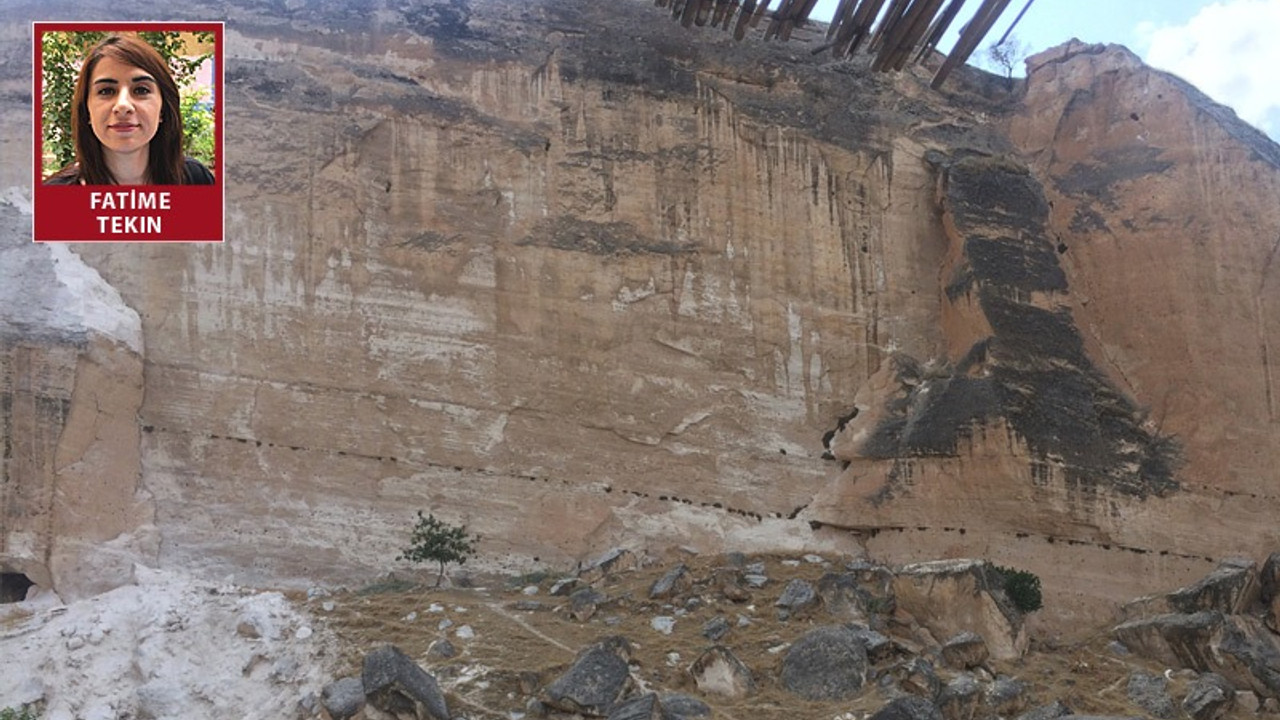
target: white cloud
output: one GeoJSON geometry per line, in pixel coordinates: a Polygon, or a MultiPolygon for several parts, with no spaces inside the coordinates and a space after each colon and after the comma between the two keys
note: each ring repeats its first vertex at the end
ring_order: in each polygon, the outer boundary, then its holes
{"type": "Polygon", "coordinates": [[[1272,74],[1280,70],[1280,44],[1272,36],[1280,24],[1280,0],[1226,0],[1205,6],[1183,26],[1157,26],[1144,22],[1137,29],[1140,47],[1145,47],[1145,60],[1150,65],[1176,74],[1190,82],[1216,100],[1234,108],[1240,117],[1276,138],[1280,138],[1280,84],[1272,74]]]}

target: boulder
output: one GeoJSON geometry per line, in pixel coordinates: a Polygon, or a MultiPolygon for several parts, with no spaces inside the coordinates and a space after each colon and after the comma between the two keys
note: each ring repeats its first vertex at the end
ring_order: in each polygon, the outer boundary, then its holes
{"type": "Polygon", "coordinates": [[[583,582],[593,583],[609,575],[637,569],[639,565],[639,558],[629,550],[621,548],[615,548],[606,552],[589,563],[579,571],[578,576],[583,582]]]}
{"type": "Polygon", "coordinates": [[[586,622],[594,616],[600,605],[607,601],[607,596],[591,587],[583,587],[573,592],[570,596],[569,614],[571,618],[580,622],[586,622]]]}
{"type": "Polygon", "coordinates": [[[942,648],[942,658],[950,666],[957,669],[966,670],[981,666],[988,660],[990,654],[985,642],[982,637],[972,632],[963,632],[946,641],[942,648]]]}
{"type": "Polygon", "coordinates": [[[1145,711],[1158,718],[1172,718],[1176,712],[1174,702],[1168,691],[1168,681],[1164,676],[1156,675],[1136,671],[1130,674],[1127,686],[1127,696],[1132,703],[1145,711]]]}
{"type": "Polygon", "coordinates": [[[856,579],[861,590],[866,594],[868,599],[866,608],[869,613],[887,615],[892,614],[897,607],[894,586],[895,575],[889,568],[862,560],[855,560],[847,564],[846,568],[856,579]]]}
{"type": "Polygon", "coordinates": [[[1264,563],[1260,575],[1260,598],[1264,606],[1267,625],[1274,631],[1280,634],[1280,553],[1272,553],[1264,563]]]}
{"type": "Polygon", "coordinates": [[[1017,716],[1015,720],[1055,720],[1072,714],[1070,708],[1060,700],[1056,700],[1051,703],[1045,705],[1039,706],[1017,716]]]}
{"type": "Polygon", "coordinates": [[[668,693],[659,696],[660,705],[663,712],[663,720],[684,720],[692,718],[711,717],[711,709],[707,704],[696,698],[684,694],[668,693]]]}
{"type": "Polygon", "coordinates": [[[323,688],[320,700],[323,707],[333,720],[347,720],[364,708],[366,700],[364,685],[359,677],[346,677],[330,683],[323,688]]]}
{"type": "Polygon", "coordinates": [[[1206,611],[1190,614],[1168,614],[1127,622],[1116,627],[1114,631],[1117,638],[1137,654],[1176,667],[1186,667],[1201,672],[1220,673],[1233,687],[1250,690],[1264,697],[1280,697],[1280,640],[1256,618],[1240,615],[1226,616],[1218,612],[1206,611]]]}
{"type": "Polygon", "coordinates": [[[450,716],[445,699],[435,678],[424,670],[396,646],[386,645],[376,649],[365,656],[361,678],[367,702],[379,710],[390,714],[410,713],[419,720],[449,720],[450,716]]]}
{"type": "Polygon", "coordinates": [[[722,597],[733,602],[746,602],[750,597],[750,593],[744,585],[743,571],[739,568],[733,567],[722,567],[714,570],[712,574],[712,586],[722,597]]]}
{"type": "Polygon", "coordinates": [[[892,700],[871,716],[868,720],[944,720],[942,713],[933,702],[914,695],[908,695],[892,700]]]}
{"type": "Polygon", "coordinates": [[[895,651],[895,645],[890,638],[874,630],[862,625],[852,624],[846,626],[857,636],[864,646],[869,662],[873,664],[880,663],[892,657],[895,651]]]}
{"type": "Polygon", "coordinates": [[[1259,575],[1260,594],[1263,604],[1268,603],[1280,596],[1280,552],[1270,554],[1264,562],[1259,575]]]}
{"type": "Polygon", "coordinates": [[[782,663],[781,682],[786,689],[807,700],[843,700],[853,698],[865,683],[867,667],[866,651],[857,634],[844,626],[828,626],[817,628],[803,635],[789,649],[782,663]]]}
{"type": "Polygon", "coordinates": [[[682,563],[669,570],[651,585],[648,596],[651,600],[667,599],[687,591],[689,584],[687,567],[682,563]]]}
{"type": "Polygon", "coordinates": [[[1215,611],[1229,615],[1245,612],[1258,598],[1260,590],[1256,566],[1253,562],[1228,560],[1221,563],[1206,577],[1194,584],[1168,594],[1169,603],[1174,612],[1189,614],[1202,611],[1215,611]]]}
{"type": "Polygon", "coordinates": [[[1206,673],[1197,677],[1189,686],[1181,705],[1186,714],[1194,720],[1218,720],[1233,708],[1235,701],[1234,689],[1223,676],[1213,673],[1206,673]]]}
{"type": "Polygon", "coordinates": [[[449,659],[457,656],[458,652],[455,646],[447,639],[441,638],[431,643],[427,652],[428,657],[436,659],[449,659]]]}
{"type": "Polygon", "coordinates": [[[817,583],[817,594],[823,606],[828,613],[842,620],[858,622],[866,622],[868,618],[867,608],[870,603],[871,595],[860,587],[857,576],[849,571],[841,573],[827,573],[817,583]]]}
{"type": "Polygon", "coordinates": [[[981,703],[982,696],[981,687],[974,676],[968,673],[962,673],[954,678],[943,688],[938,697],[937,706],[946,720],[973,720],[981,703]]]}
{"type": "Polygon", "coordinates": [[[775,602],[775,606],[784,610],[791,614],[796,614],[814,608],[818,602],[817,592],[811,583],[805,580],[796,578],[792,580],[787,584],[778,600],[775,602]]]}
{"type": "Polygon", "coordinates": [[[1003,593],[1001,582],[992,564],[981,560],[943,560],[905,566],[894,578],[893,585],[897,606],[912,616],[936,637],[952,637],[966,631],[976,633],[985,639],[991,655],[998,659],[1011,659],[1019,657],[1026,651],[1027,643],[1022,617],[1003,593]]]}
{"type": "Polygon", "coordinates": [[[702,625],[702,635],[713,642],[717,642],[730,632],[731,627],[727,618],[722,615],[718,615],[702,625]]]}
{"type": "Polygon", "coordinates": [[[915,657],[898,667],[893,674],[897,677],[900,686],[904,691],[933,700],[937,698],[942,688],[942,683],[931,662],[921,657],[915,657]]]}
{"type": "Polygon", "coordinates": [[[630,699],[620,704],[607,716],[607,720],[691,720],[695,718],[709,717],[711,713],[709,706],[697,699],[686,695],[646,693],[630,699]]]}
{"type": "Polygon", "coordinates": [[[567,596],[577,588],[579,581],[577,577],[568,577],[559,579],[552,584],[549,590],[549,594],[553,596],[567,596]]]}
{"type": "Polygon", "coordinates": [[[1119,614],[1123,622],[1166,614],[1191,614],[1203,611],[1214,611],[1229,615],[1242,613],[1258,600],[1261,593],[1260,576],[1254,564],[1247,561],[1227,560],[1219,564],[1210,574],[1193,584],[1168,593],[1146,596],[1124,604],[1119,614]]]}
{"type": "Polygon", "coordinates": [[[1019,679],[1001,675],[988,687],[985,698],[986,706],[996,715],[1002,717],[1010,716],[1020,712],[1027,706],[1027,686],[1019,679]]]}
{"type": "Polygon", "coordinates": [[[546,688],[543,699],[546,705],[565,712],[602,716],[606,716],[616,707],[631,683],[628,665],[631,651],[630,643],[622,636],[612,636],[599,641],[580,652],[569,669],[546,688]]]}
{"type": "Polygon", "coordinates": [[[756,685],[750,669],[743,663],[725,646],[714,646],[703,653],[688,669],[700,692],[735,698],[746,697],[755,691],[756,685]]]}

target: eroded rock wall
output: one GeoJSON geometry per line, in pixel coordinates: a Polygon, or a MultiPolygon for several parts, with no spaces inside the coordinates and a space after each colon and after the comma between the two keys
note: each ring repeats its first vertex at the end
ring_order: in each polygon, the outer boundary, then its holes
{"type": "MultiPolygon", "coordinates": [[[[138,422],[142,486],[155,500],[160,562],[246,582],[356,581],[386,572],[418,507],[482,533],[486,561],[513,566],[566,565],[619,543],[747,550],[827,547],[897,561],[980,556],[1039,572],[1056,619],[1088,619],[1113,601],[1192,580],[1223,554],[1263,555],[1277,540],[1269,341],[1277,318],[1267,277],[1278,231],[1275,147],[1184,86],[1117,51],[1068,49],[1035,61],[1023,95],[959,74],[942,94],[927,90],[928,71],[885,75],[808,54],[821,32],[801,31],[791,44],[735,43],[719,33],[681,31],[646,2],[472,3],[240,3],[227,10],[227,243],[217,246],[77,247],[139,314],[146,347],[138,422]]],[[[204,17],[207,12],[137,1],[124,14],[204,17]]],[[[94,8],[60,6],[60,17],[83,20],[94,8]]]]}
{"type": "Polygon", "coordinates": [[[100,276],[65,246],[37,246],[29,243],[29,207],[16,195],[0,207],[0,221],[7,230],[0,242],[0,572],[22,575],[39,587],[53,589],[68,599],[95,594],[129,582],[135,561],[154,561],[157,547],[150,523],[154,511],[148,494],[141,486],[140,434],[137,415],[143,395],[142,335],[138,317],[100,276]]]}
{"type": "Polygon", "coordinates": [[[418,507],[480,532],[490,559],[565,564],[620,543],[857,548],[845,532],[815,535],[799,514],[832,473],[819,441],[868,374],[896,349],[928,357],[939,348],[934,282],[944,245],[923,145],[898,125],[949,123],[953,114],[928,105],[920,79],[870,77],[771,45],[733,44],[718,36],[672,36],[643,3],[460,4],[461,21],[438,9],[349,16],[338,5],[311,4],[280,17],[274,5],[242,5],[228,17],[227,112],[228,242],[216,247],[122,247],[82,250],[141,314],[147,345],[142,446],[145,484],[157,499],[162,561],[249,580],[368,578],[385,571],[418,507]]]}

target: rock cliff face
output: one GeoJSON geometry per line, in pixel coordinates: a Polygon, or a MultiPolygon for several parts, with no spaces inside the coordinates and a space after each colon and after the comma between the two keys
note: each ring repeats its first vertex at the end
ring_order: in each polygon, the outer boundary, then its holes
{"type": "MultiPolygon", "coordinates": [[[[1123,49],[1070,46],[1035,59],[1025,88],[1011,95],[975,76],[929,92],[926,73],[886,76],[813,57],[799,44],[734,43],[716,32],[683,32],[645,2],[439,3],[238,2],[227,14],[227,243],[215,247],[75,246],[139,315],[145,342],[137,449],[142,488],[154,502],[160,561],[246,582],[361,579],[385,571],[418,507],[481,532],[489,562],[565,565],[617,544],[686,544],[709,549],[837,549],[897,561],[979,555],[1039,572],[1058,618],[1203,575],[1211,556],[1264,553],[1277,545],[1276,408],[1269,367],[1280,293],[1266,281],[1280,234],[1280,149],[1175,79],[1144,67],[1123,49]]],[[[28,150],[5,143],[5,186],[21,185],[28,150]]],[[[24,243],[23,215],[9,206],[5,246],[24,243]]],[[[132,3],[138,19],[176,12],[158,3],[132,3]]],[[[53,14],[76,20],[95,8],[65,4],[53,14]]],[[[10,447],[27,441],[7,408],[10,447]]],[[[26,328],[20,342],[55,348],[26,328]]],[[[64,434],[52,415],[40,427],[64,434]]]]}

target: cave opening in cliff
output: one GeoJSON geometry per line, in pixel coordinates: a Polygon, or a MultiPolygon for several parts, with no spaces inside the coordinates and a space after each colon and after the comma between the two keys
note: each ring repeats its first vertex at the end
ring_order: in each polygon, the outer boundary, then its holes
{"type": "Polygon", "coordinates": [[[28,590],[35,585],[24,573],[2,572],[0,576],[0,604],[15,603],[25,600],[28,590]]]}

